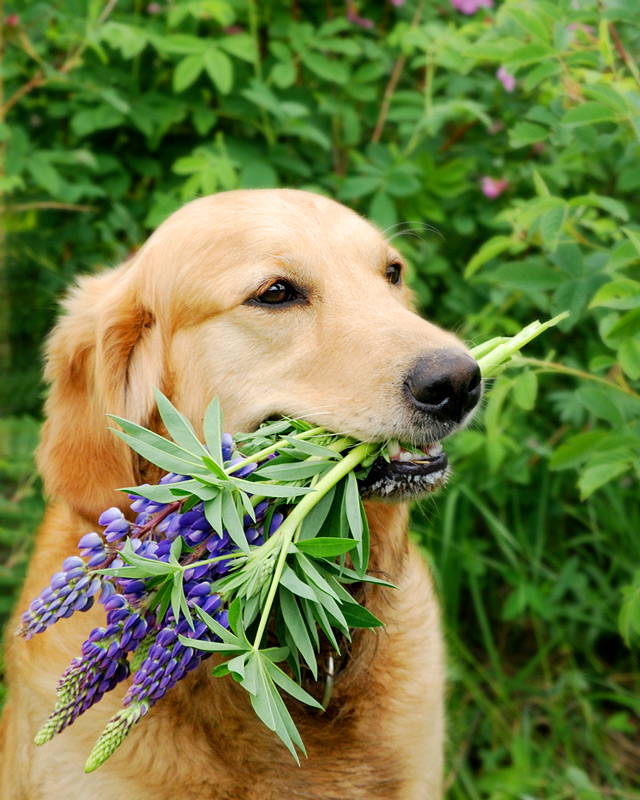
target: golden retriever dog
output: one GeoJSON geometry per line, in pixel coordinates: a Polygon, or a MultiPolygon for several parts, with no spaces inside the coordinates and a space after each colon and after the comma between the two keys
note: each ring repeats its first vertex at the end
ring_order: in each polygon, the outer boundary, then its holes
{"type": "Polygon", "coordinates": [[[340,656],[330,703],[323,716],[293,701],[288,705],[309,752],[300,767],[252,711],[246,692],[230,678],[212,678],[211,662],[203,664],[172,690],[132,732],[120,749],[93,774],[84,774],[83,763],[108,719],[120,708],[127,681],[44,746],[33,745],[34,736],[54,706],[57,680],[93,627],[104,624],[102,605],[63,620],[27,642],[10,635],[7,650],[9,695],[0,730],[0,794],[3,800],[351,800],[440,798],[442,790],[444,661],[438,607],[427,569],[406,536],[408,501],[436,488],[446,480],[446,458],[437,442],[460,427],[478,401],[481,389],[478,367],[458,339],[413,313],[401,256],[372,225],[349,209],[322,196],[294,190],[248,190],[197,199],[169,217],[128,263],[78,282],[47,345],[46,379],[51,383],[38,461],[49,503],[18,609],[23,610],[76,547],[81,535],[96,529],[99,513],[116,504],[129,514],[127,497],[116,488],[158,479],[161,473],[133,453],[108,429],[107,412],[162,431],[151,387],[159,387],[198,428],[211,398],[220,397],[228,432],[252,430],[264,420],[286,413],[367,441],[406,440],[425,449],[421,460],[403,450],[375,467],[364,490],[371,533],[371,569],[387,576],[398,588],[375,587],[366,592],[366,605],[385,622],[383,630],[358,632],[348,651],[340,656]]]}

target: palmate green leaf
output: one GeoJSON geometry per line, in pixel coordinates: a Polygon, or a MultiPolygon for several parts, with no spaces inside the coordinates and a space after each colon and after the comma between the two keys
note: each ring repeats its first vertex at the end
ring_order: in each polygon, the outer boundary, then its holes
{"type": "Polygon", "coordinates": [[[329,641],[337,653],[340,654],[340,648],[331,623],[322,605],[318,603],[305,600],[303,602],[308,604],[309,611],[322,630],[329,641]]]}
{"type": "Polygon", "coordinates": [[[384,623],[373,614],[365,607],[355,602],[345,603],[340,607],[349,628],[368,628],[383,627],[384,623]]]}
{"type": "Polygon", "coordinates": [[[301,738],[284,704],[272,679],[269,675],[262,660],[256,660],[257,668],[257,693],[249,695],[253,709],[266,726],[277,734],[299,764],[299,759],[293,742],[306,754],[301,738]]]}
{"type": "MultiPolygon", "coordinates": [[[[232,646],[238,646],[242,649],[250,649],[250,646],[245,643],[237,636],[225,628],[199,606],[195,606],[194,610],[197,615],[207,626],[207,627],[221,639],[223,643],[232,646]]],[[[200,644],[207,644],[206,641],[200,644]]],[[[204,646],[199,649],[206,649],[204,646]]],[[[193,640],[196,647],[195,642],[199,640],[193,640]]]]}
{"type": "Polygon", "coordinates": [[[210,456],[207,455],[202,457],[203,464],[207,467],[216,478],[224,482],[229,480],[228,476],[224,469],[215,462],[210,456]]]}
{"type": "Polygon", "coordinates": [[[159,412],[167,431],[175,443],[194,455],[196,459],[208,453],[198,438],[190,421],[176,409],[167,397],[158,389],[154,387],[154,394],[159,412]]]}
{"type": "Polygon", "coordinates": [[[286,628],[298,650],[311,671],[315,679],[317,679],[317,662],[308,629],[299,607],[295,596],[285,586],[280,586],[278,593],[280,608],[286,628]]]}
{"type": "Polygon", "coordinates": [[[322,710],[322,705],[290,678],[275,664],[270,660],[265,660],[265,666],[274,683],[296,699],[314,708],[322,710]]]}
{"type": "Polygon", "coordinates": [[[122,429],[122,431],[112,428],[113,432],[129,445],[132,449],[154,464],[170,472],[174,472],[178,474],[193,474],[194,470],[200,472],[206,472],[201,460],[180,446],[139,425],[113,415],[109,415],[122,429]]]}

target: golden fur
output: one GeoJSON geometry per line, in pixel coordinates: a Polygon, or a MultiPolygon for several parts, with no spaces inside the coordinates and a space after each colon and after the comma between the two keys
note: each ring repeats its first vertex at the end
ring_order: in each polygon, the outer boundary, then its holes
{"type": "MultiPolygon", "coordinates": [[[[106,412],[159,428],[151,387],[159,386],[196,425],[213,395],[221,399],[227,431],[250,430],[273,413],[298,416],[363,439],[411,438],[413,430],[397,386],[417,358],[439,347],[464,349],[456,338],[413,314],[407,290],[385,280],[386,265],[402,260],[373,226],[341,205],[319,196],[291,190],[258,190],[226,193],[197,200],[170,216],[129,263],[83,280],[66,301],[64,313],[48,342],[46,376],[51,385],[38,461],[50,500],[18,608],[24,609],[107,507],[128,502],[115,488],[159,477],[107,429],[106,412]],[[309,303],[284,309],[263,309],[243,302],[276,278],[288,278],[307,289],[309,303]]],[[[320,717],[295,704],[290,705],[310,756],[298,768],[281,743],[256,719],[244,691],[229,678],[212,678],[207,661],[171,691],[134,730],[119,751],[95,773],[85,776],[82,764],[107,720],[120,706],[126,685],[116,689],[48,744],[36,748],[32,739],[53,707],[57,680],[92,628],[104,622],[101,606],[61,621],[27,643],[10,635],[7,650],[9,697],[0,728],[0,797],[4,800],[198,800],[337,799],[433,800],[441,796],[444,667],[438,608],[426,568],[406,539],[407,504],[366,503],[371,528],[372,568],[384,571],[401,590],[373,589],[367,595],[367,606],[385,621],[385,630],[357,635],[346,669],[338,676],[328,713],[320,717]]]]}

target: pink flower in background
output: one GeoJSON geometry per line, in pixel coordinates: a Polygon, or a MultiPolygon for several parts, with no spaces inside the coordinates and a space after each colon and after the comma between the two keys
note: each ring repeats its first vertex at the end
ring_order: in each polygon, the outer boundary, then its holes
{"type": "Polygon", "coordinates": [[[399,7],[403,5],[404,5],[405,1],[406,0],[391,0],[392,5],[399,7]]]}
{"type": "Polygon", "coordinates": [[[508,73],[505,67],[500,67],[495,75],[502,84],[504,88],[507,92],[511,92],[515,89],[516,83],[515,77],[508,73]]]}
{"type": "Polygon", "coordinates": [[[582,23],[578,22],[573,22],[575,23],[570,23],[567,27],[570,31],[579,30],[588,34],[594,34],[596,29],[592,26],[586,25],[582,23]]]}
{"type": "Polygon", "coordinates": [[[153,2],[148,5],[147,9],[147,13],[152,15],[160,13],[161,9],[161,7],[159,3],[153,2]]]}
{"type": "Polygon", "coordinates": [[[509,184],[506,179],[496,179],[486,176],[481,179],[481,190],[486,197],[493,199],[499,197],[509,184]]]}
{"type": "Polygon", "coordinates": [[[354,0],[347,0],[347,19],[351,22],[363,28],[368,29],[373,29],[375,24],[372,19],[362,17],[358,14],[356,5],[354,0]]]}
{"type": "Polygon", "coordinates": [[[492,8],[494,4],[492,0],[450,0],[453,7],[457,10],[466,15],[474,15],[481,7],[492,8]]]}
{"type": "Polygon", "coordinates": [[[5,25],[10,28],[14,28],[18,26],[20,21],[18,14],[14,13],[8,15],[5,19],[5,25]]]}

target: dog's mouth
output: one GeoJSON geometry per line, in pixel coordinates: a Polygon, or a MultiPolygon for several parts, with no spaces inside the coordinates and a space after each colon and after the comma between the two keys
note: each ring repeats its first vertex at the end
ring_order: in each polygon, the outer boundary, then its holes
{"type": "Polygon", "coordinates": [[[389,445],[388,452],[389,460],[381,456],[373,464],[366,478],[359,482],[362,498],[376,498],[388,500],[406,500],[435,491],[445,484],[449,472],[447,455],[438,441],[416,448],[406,448],[396,443],[389,445]]]}

